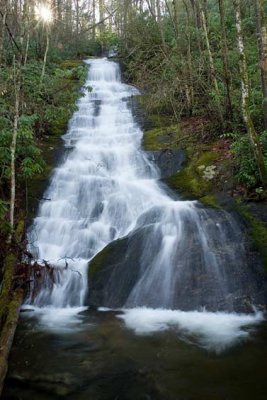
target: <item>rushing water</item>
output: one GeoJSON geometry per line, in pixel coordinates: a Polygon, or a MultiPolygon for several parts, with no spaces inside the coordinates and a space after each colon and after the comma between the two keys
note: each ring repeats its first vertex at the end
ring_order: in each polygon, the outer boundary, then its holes
{"type": "Polygon", "coordinates": [[[127,102],[132,95],[138,93],[136,89],[122,83],[118,64],[102,59],[91,61],[87,84],[93,88],[78,103],[78,110],[70,120],[68,132],[63,138],[68,149],[65,158],[55,171],[42,203],[29,235],[30,249],[40,261],[44,260],[54,267],[53,282],[46,276],[46,283],[38,293],[33,292],[29,302],[39,307],[80,307],[86,304],[88,261],[109,243],[139,229],[146,229],[143,235],[142,244],[138,249],[139,255],[134,255],[139,260],[134,268],[139,274],[138,279],[125,298],[120,299],[119,286],[126,292],[127,284],[122,280],[123,272],[113,278],[115,286],[105,285],[105,298],[99,306],[126,307],[147,306],[155,308],[194,310],[202,306],[214,310],[234,311],[236,299],[250,297],[249,302],[257,304],[252,294],[258,292],[255,279],[247,274],[248,270],[243,235],[239,226],[230,215],[222,211],[205,210],[194,201],[180,201],[169,196],[159,182],[160,173],[141,149],[142,131],[135,121],[127,102]],[[251,288],[246,288],[249,279],[251,288]]]}
{"type": "Polygon", "coordinates": [[[156,202],[166,201],[166,197],[156,184],[157,171],[141,151],[137,151],[143,134],[135,123],[126,102],[128,97],[137,92],[134,88],[121,83],[118,64],[102,60],[90,61],[90,70],[87,84],[93,88],[91,93],[86,92],[78,104],[79,110],[72,116],[67,134],[63,137],[66,147],[70,149],[64,161],[55,171],[45,197],[48,201],[43,202],[35,219],[29,236],[30,248],[40,261],[45,260],[54,266],[59,267],[55,282],[52,288],[48,285],[47,290],[42,290],[34,300],[34,304],[38,306],[51,305],[56,307],[77,306],[83,305],[87,288],[87,262],[109,242],[128,233],[134,225],[137,218],[146,209],[150,207],[156,202]],[[67,262],[69,268],[64,268],[67,262]]]}
{"type": "MultiPolygon", "coordinates": [[[[229,215],[221,210],[219,223],[211,223],[215,212],[203,210],[196,202],[173,200],[159,183],[159,172],[141,149],[142,131],[134,119],[127,101],[138,90],[122,83],[118,65],[105,59],[91,60],[87,85],[93,87],[91,92],[85,91],[71,120],[64,139],[66,150],[63,162],[55,169],[51,181],[29,233],[29,246],[39,263],[47,262],[55,268],[52,281],[47,275],[40,291],[31,293],[12,354],[9,379],[5,394],[5,399],[18,398],[55,399],[63,397],[80,400],[85,398],[106,399],[230,399],[247,398],[248,389],[236,386],[232,390],[231,381],[225,378],[227,365],[231,370],[234,358],[232,354],[221,361],[219,354],[237,344],[242,342],[237,358],[243,366],[240,375],[248,373],[255,360],[251,363],[245,358],[245,349],[257,336],[255,326],[264,320],[260,312],[251,315],[195,310],[187,312],[177,310],[177,292],[190,304],[190,294],[186,293],[191,277],[189,271],[197,264],[201,265],[201,275],[208,276],[210,293],[198,294],[192,301],[192,305],[205,306],[205,295],[215,310],[223,301],[229,311],[234,309],[233,294],[237,292],[237,284],[224,267],[241,271],[246,262],[241,229],[229,215]],[[144,241],[140,276],[123,305],[123,310],[112,311],[105,309],[90,314],[86,311],[88,262],[110,242],[136,231],[147,225],[149,234],[144,241]],[[219,380],[212,366],[221,368],[222,376],[219,390],[214,386],[197,391],[190,388],[190,379],[196,380],[198,365],[219,380]],[[197,253],[187,252],[189,242],[197,248],[197,253]],[[51,358],[48,353],[57,350],[58,354],[51,358]],[[197,364],[188,371],[188,362],[197,364]],[[213,356],[208,356],[207,350],[212,351],[213,356]],[[179,259],[179,269],[175,267],[179,259]],[[110,372],[114,367],[114,376],[110,372]]],[[[266,337],[262,333],[256,338],[266,351],[266,337]]],[[[259,353],[256,340],[252,348],[254,355],[259,353]]],[[[210,385],[208,378],[203,376],[204,385],[210,385]]],[[[261,389],[257,388],[257,399],[261,399],[261,389]]]]}

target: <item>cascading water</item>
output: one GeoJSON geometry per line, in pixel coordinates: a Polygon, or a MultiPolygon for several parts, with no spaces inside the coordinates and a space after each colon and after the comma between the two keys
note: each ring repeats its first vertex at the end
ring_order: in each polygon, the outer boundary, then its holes
{"type": "Polygon", "coordinates": [[[134,225],[136,220],[143,212],[154,204],[166,201],[166,197],[156,184],[157,171],[142,152],[138,150],[143,134],[135,123],[125,100],[137,91],[132,87],[120,83],[120,73],[118,64],[101,59],[90,61],[90,70],[87,84],[93,88],[91,94],[85,91],[84,96],[78,103],[78,111],[72,116],[67,134],[63,138],[66,145],[70,150],[62,164],[55,171],[45,197],[50,200],[42,202],[29,234],[30,249],[40,261],[45,260],[51,265],[58,268],[54,278],[53,288],[49,284],[34,298],[34,304],[39,306],[52,305],[57,307],[72,306],[79,306],[83,304],[87,287],[87,262],[109,242],[128,233],[134,225]]]}
{"type": "MultiPolygon", "coordinates": [[[[239,290],[225,271],[225,265],[238,271],[242,270],[245,259],[244,243],[238,239],[242,234],[240,228],[227,212],[219,211],[220,219],[216,224],[216,211],[203,210],[197,202],[173,200],[159,183],[159,172],[141,149],[142,131],[135,121],[126,101],[138,91],[131,86],[121,83],[119,65],[104,59],[88,60],[89,68],[88,84],[93,88],[91,92],[85,91],[70,122],[67,134],[63,137],[67,150],[62,164],[56,168],[45,196],[48,200],[42,201],[38,213],[29,232],[30,249],[39,261],[45,260],[56,269],[53,275],[53,283],[43,284],[38,294],[28,301],[39,307],[79,307],[86,303],[88,261],[107,245],[115,240],[145,229],[138,261],[136,279],[129,291],[119,298],[119,293],[110,281],[105,289],[104,305],[133,307],[140,306],[175,308],[182,304],[185,310],[205,306],[205,298],[213,298],[212,309],[219,309],[222,302],[226,303],[228,311],[233,310],[234,298],[228,296],[229,291],[233,294],[239,290]],[[186,291],[192,279],[196,282],[192,303],[189,307],[191,293],[186,291]],[[203,276],[210,282],[210,291],[200,290],[203,276]],[[192,252],[192,245],[198,251],[192,252]],[[116,295],[119,301],[113,300],[116,295]]],[[[119,271],[114,277],[119,280],[123,272],[119,271]]],[[[123,285],[123,280],[116,282],[117,286],[123,285]]]]}

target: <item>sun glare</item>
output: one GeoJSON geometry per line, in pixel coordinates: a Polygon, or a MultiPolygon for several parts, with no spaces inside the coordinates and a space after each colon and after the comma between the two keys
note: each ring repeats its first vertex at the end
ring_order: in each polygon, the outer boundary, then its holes
{"type": "Polygon", "coordinates": [[[48,5],[43,4],[39,4],[35,9],[36,17],[40,20],[41,20],[46,23],[48,23],[52,22],[53,18],[52,11],[48,5]]]}

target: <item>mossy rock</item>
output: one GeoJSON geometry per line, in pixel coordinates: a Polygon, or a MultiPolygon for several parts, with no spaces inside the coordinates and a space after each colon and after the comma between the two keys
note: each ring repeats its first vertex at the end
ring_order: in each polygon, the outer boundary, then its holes
{"type": "Polygon", "coordinates": [[[236,199],[235,206],[236,204],[236,210],[246,221],[248,225],[248,232],[252,240],[255,247],[259,252],[263,261],[266,272],[267,270],[267,228],[263,222],[261,221],[251,213],[247,205],[241,202],[240,199],[236,199]]]}
{"type": "Polygon", "coordinates": [[[218,158],[218,154],[215,152],[209,151],[205,151],[205,152],[201,154],[199,158],[196,159],[195,163],[195,167],[199,167],[203,165],[205,166],[205,167],[210,165],[218,158]]]}
{"type": "Polygon", "coordinates": [[[107,260],[112,252],[114,243],[117,243],[115,242],[107,246],[96,255],[90,263],[89,261],[89,279],[93,279],[97,274],[104,266],[105,265],[105,261],[107,260]]]}
{"type": "Polygon", "coordinates": [[[207,206],[219,208],[219,204],[214,193],[214,182],[216,176],[212,179],[207,179],[204,175],[204,170],[208,167],[212,167],[218,158],[218,152],[210,150],[211,145],[198,144],[197,150],[194,135],[190,136],[184,135],[179,124],[171,124],[169,118],[165,116],[153,115],[148,118],[154,127],[144,132],[143,145],[145,150],[150,151],[156,151],[170,149],[185,149],[188,162],[184,169],[163,180],[169,186],[187,199],[197,199],[207,206]]]}
{"type": "Polygon", "coordinates": [[[175,125],[170,125],[166,127],[156,127],[152,129],[145,131],[143,139],[143,143],[144,149],[149,151],[162,150],[169,148],[174,149],[179,147],[179,142],[181,135],[179,124],[173,124],[175,125]]]}
{"type": "Polygon", "coordinates": [[[105,268],[109,265],[114,263],[115,264],[117,260],[118,256],[118,248],[122,248],[122,253],[126,252],[128,243],[127,238],[122,238],[120,239],[114,240],[114,241],[110,243],[99,252],[89,263],[89,280],[94,279],[101,270],[105,268]]]}
{"type": "Polygon", "coordinates": [[[172,125],[176,125],[178,124],[174,124],[172,119],[170,119],[170,116],[162,114],[150,114],[148,120],[149,118],[149,122],[154,126],[152,127],[164,128],[168,127],[172,125]]]}
{"type": "Polygon", "coordinates": [[[213,179],[205,179],[203,175],[203,171],[198,168],[202,167],[204,168],[211,166],[216,160],[218,156],[215,152],[206,151],[198,156],[197,155],[190,159],[185,169],[179,172],[168,178],[167,177],[166,183],[178,192],[188,198],[193,199],[198,199],[205,204],[212,206],[218,206],[215,196],[213,194],[213,179]]]}
{"type": "Polygon", "coordinates": [[[66,60],[60,63],[59,67],[63,69],[70,69],[75,68],[79,66],[82,66],[83,65],[83,61],[81,60],[74,59],[72,60],[66,60]]]}
{"type": "Polygon", "coordinates": [[[209,194],[211,195],[207,195],[200,198],[199,201],[203,204],[210,207],[215,208],[221,208],[221,207],[218,200],[216,195],[215,195],[209,194]]]}

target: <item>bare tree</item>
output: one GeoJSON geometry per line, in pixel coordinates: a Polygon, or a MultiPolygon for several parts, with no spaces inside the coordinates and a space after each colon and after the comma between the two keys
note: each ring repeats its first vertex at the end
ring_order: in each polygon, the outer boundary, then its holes
{"type": "Polygon", "coordinates": [[[264,0],[255,0],[256,5],[257,33],[259,55],[260,63],[259,61],[261,78],[261,83],[263,98],[263,103],[264,123],[266,131],[267,129],[267,21],[264,8],[264,0]]]}
{"type": "Polygon", "coordinates": [[[240,57],[240,67],[241,87],[242,109],[243,118],[246,125],[247,131],[258,169],[260,178],[264,188],[267,188],[267,173],[265,165],[262,151],[258,136],[255,129],[250,113],[249,106],[249,81],[247,65],[244,44],[242,28],[240,0],[233,0],[235,15],[236,26],[237,34],[237,41],[238,49],[240,57]]]}

